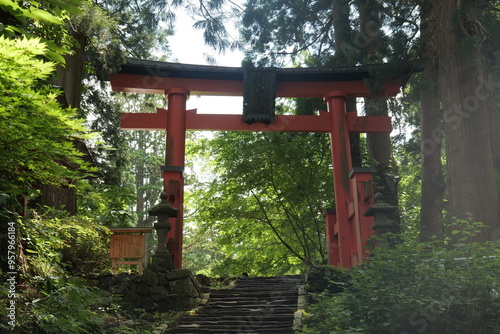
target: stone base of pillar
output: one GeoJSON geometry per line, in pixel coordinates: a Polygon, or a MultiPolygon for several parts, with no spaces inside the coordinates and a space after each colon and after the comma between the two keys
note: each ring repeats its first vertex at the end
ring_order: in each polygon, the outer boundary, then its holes
{"type": "Polygon", "coordinates": [[[148,267],[151,271],[160,272],[166,272],[175,269],[175,265],[172,258],[172,255],[168,253],[163,253],[165,254],[156,254],[152,255],[150,264],[148,267]]]}

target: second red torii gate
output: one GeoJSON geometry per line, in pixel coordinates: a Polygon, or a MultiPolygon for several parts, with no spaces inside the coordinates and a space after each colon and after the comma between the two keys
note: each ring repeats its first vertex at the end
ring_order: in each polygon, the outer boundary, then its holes
{"type": "MultiPolygon", "coordinates": [[[[374,203],[371,194],[371,175],[366,169],[358,170],[352,168],[349,137],[350,132],[362,133],[388,132],[392,130],[390,117],[361,117],[352,112],[346,113],[345,101],[351,97],[374,97],[365,82],[371,78],[370,71],[380,69],[382,65],[328,68],[297,68],[276,70],[276,97],[315,97],[324,98],[329,112],[320,111],[318,115],[278,115],[272,124],[257,122],[250,124],[244,122],[241,115],[213,114],[197,114],[195,110],[186,110],[186,100],[189,95],[206,95],[239,96],[243,95],[243,68],[202,66],[139,60],[129,60],[119,73],[110,79],[114,91],[160,94],[166,94],[168,102],[168,110],[158,108],[156,113],[123,113],[121,117],[121,128],[131,130],[167,130],[165,164],[162,168],[165,190],[169,196],[169,200],[179,213],[172,223],[172,229],[168,237],[168,242],[176,267],[182,268],[182,239],[184,182],[185,130],[303,132],[330,132],[331,141],[336,213],[327,213],[327,240],[330,264],[348,268],[365,260],[365,240],[372,235],[373,218],[361,215],[374,203]]],[[[398,93],[404,80],[414,69],[410,66],[398,68],[396,75],[383,83],[381,93],[376,96],[393,96],[398,93]]]]}

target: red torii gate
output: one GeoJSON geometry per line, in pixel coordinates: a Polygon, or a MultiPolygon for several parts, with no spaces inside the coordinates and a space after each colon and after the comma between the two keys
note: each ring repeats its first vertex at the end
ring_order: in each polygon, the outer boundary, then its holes
{"type": "MultiPolygon", "coordinates": [[[[365,81],[371,78],[370,71],[380,69],[383,65],[325,68],[292,68],[275,70],[275,97],[309,97],[324,98],[329,112],[319,111],[319,115],[277,115],[272,123],[255,122],[251,124],[244,123],[242,115],[212,114],[197,114],[195,110],[186,110],[186,100],[189,95],[243,96],[244,87],[244,69],[239,68],[180,64],[131,59],[110,81],[114,91],[156,94],[166,94],[168,102],[168,110],[158,108],[156,113],[121,113],[121,129],[134,130],[166,130],[166,143],[165,166],[162,166],[165,190],[173,207],[178,209],[178,218],[172,218],[172,228],[167,239],[177,269],[182,266],[183,191],[184,185],[183,177],[185,150],[185,130],[208,130],[296,132],[329,132],[331,137],[331,143],[336,211],[327,211],[327,242],[330,264],[346,268],[356,265],[364,260],[366,255],[366,239],[373,235],[373,217],[364,217],[363,213],[373,204],[371,170],[364,168],[352,168],[349,133],[392,132],[391,117],[360,117],[354,112],[346,113],[345,99],[352,97],[373,97],[365,81]]],[[[380,96],[393,96],[398,93],[405,77],[412,73],[413,67],[409,66],[397,70],[393,78],[384,82],[380,96]]]]}

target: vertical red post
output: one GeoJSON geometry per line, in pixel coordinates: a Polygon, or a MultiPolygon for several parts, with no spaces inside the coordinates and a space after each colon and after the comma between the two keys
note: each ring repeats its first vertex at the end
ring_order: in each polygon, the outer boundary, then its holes
{"type": "Polygon", "coordinates": [[[324,215],[326,222],[326,240],[328,255],[328,264],[334,266],[339,266],[340,264],[339,249],[339,245],[337,227],[336,223],[337,223],[336,213],[335,209],[327,209],[324,215]]]}
{"type": "Polygon", "coordinates": [[[183,220],[183,208],[184,180],[183,175],[185,159],[185,142],[186,120],[186,102],[189,92],[183,89],[173,88],[166,91],[168,103],[166,131],[166,145],[165,164],[162,168],[164,180],[164,187],[165,191],[168,195],[168,200],[173,207],[178,209],[178,216],[175,218],[169,218],[172,228],[167,237],[167,246],[169,250],[173,255],[173,261],[177,269],[182,268],[182,242],[183,220]]]}
{"type": "Polygon", "coordinates": [[[374,235],[374,231],[372,229],[373,221],[373,217],[366,217],[362,214],[365,212],[374,204],[373,195],[372,175],[375,170],[374,168],[366,167],[354,167],[349,174],[351,181],[351,186],[353,197],[353,202],[355,215],[352,222],[355,226],[356,234],[357,262],[360,264],[367,260],[367,253],[368,239],[374,235]]]}
{"type": "Polygon", "coordinates": [[[346,100],[348,96],[345,92],[337,91],[332,91],[325,96],[330,116],[330,130],[333,170],[337,227],[339,247],[339,265],[344,268],[348,268],[352,266],[351,259],[352,244],[354,241],[352,227],[349,221],[348,205],[351,198],[350,193],[350,187],[349,172],[352,167],[348,127],[346,117],[346,100]]]}

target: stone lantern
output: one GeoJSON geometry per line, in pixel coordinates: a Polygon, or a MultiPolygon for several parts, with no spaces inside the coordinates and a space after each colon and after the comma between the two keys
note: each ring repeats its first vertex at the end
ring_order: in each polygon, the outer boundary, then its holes
{"type": "Polygon", "coordinates": [[[151,267],[150,268],[156,271],[166,271],[176,269],[172,259],[172,254],[169,253],[167,246],[167,235],[171,228],[171,224],[168,219],[171,217],[177,217],[178,213],[178,210],[172,207],[166,200],[169,196],[163,191],[160,196],[160,203],[152,207],[148,212],[150,216],[157,216],[157,222],[153,226],[157,233],[158,241],[157,248],[154,255],[152,257],[151,267]]]}
{"type": "Polygon", "coordinates": [[[389,219],[390,214],[398,210],[398,206],[393,206],[383,201],[383,196],[381,193],[377,193],[374,197],[376,203],[366,211],[363,215],[369,217],[371,216],[374,217],[374,223],[372,229],[376,232],[376,236],[380,238],[380,242],[379,246],[383,248],[389,248],[390,244],[390,240],[388,238],[387,233],[396,231],[394,224],[389,219]]]}

